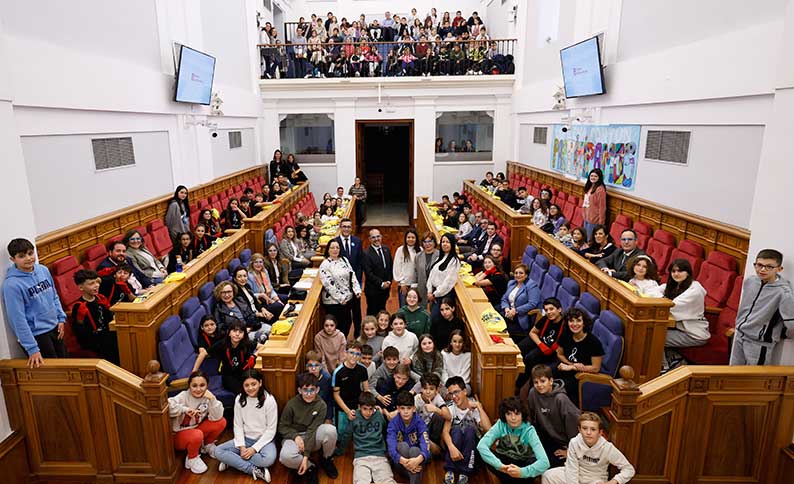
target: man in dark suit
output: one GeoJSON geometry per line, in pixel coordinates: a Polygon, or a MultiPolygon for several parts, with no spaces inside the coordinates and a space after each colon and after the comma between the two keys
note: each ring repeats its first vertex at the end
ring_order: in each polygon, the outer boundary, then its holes
{"type": "MultiPolygon", "coordinates": [[[[343,218],[340,222],[340,235],[335,238],[340,242],[342,249],[341,255],[349,261],[360,284],[363,284],[362,276],[363,270],[362,261],[363,263],[363,253],[362,242],[359,237],[352,235],[353,224],[351,219],[347,218],[343,218]]],[[[353,323],[355,330],[355,336],[358,337],[360,333],[361,323],[362,319],[360,305],[354,304],[352,314],[353,323]]]]}
{"type": "Polygon", "coordinates": [[[487,219],[484,221],[482,211],[475,212],[475,223],[473,229],[466,235],[461,237],[461,236],[456,235],[456,239],[459,251],[464,257],[468,257],[471,254],[476,251],[477,246],[481,237],[485,234],[487,226],[487,219]]]}
{"type": "Polygon", "coordinates": [[[480,239],[475,252],[468,257],[468,260],[473,269],[478,269],[482,267],[482,261],[484,257],[489,254],[491,247],[494,243],[498,243],[500,246],[504,247],[503,239],[496,233],[496,225],[493,221],[488,221],[486,230],[483,238],[480,239]]]}
{"type": "Polygon", "coordinates": [[[640,255],[646,255],[646,252],[637,247],[637,236],[633,229],[626,229],[621,234],[620,242],[621,244],[621,250],[615,250],[609,256],[605,257],[597,262],[597,266],[604,272],[615,278],[628,282],[629,278],[626,266],[627,261],[632,257],[640,255]]]}
{"type": "Polygon", "coordinates": [[[380,310],[384,310],[391,290],[393,263],[391,254],[388,247],[382,245],[382,237],[379,229],[371,229],[369,233],[370,245],[369,249],[364,253],[363,264],[366,280],[364,291],[367,302],[367,315],[376,315],[380,310]]]}
{"type": "Polygon", "coordinates": [[[108,257],[98,265],[97,270],[98,274],[103,278],[108,278],[112,279],[118,266],[122,264],[127,264],[132,267],[133,272],[129,278],[128,283],[136,292],[141,289],[147,289],[153,285],[150,279],[137,269],[130,258],[126,256],[126,247],[124,243],[120,241],[113,241],[108,246],[108,257]]]}

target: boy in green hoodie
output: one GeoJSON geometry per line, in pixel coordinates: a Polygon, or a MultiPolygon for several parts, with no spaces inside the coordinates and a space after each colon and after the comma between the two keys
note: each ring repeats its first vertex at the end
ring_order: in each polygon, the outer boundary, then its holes
{"type": "Polygon", "coordinates": [[[530,419],[534,423],[547,457],[552,468],[563,466],[567,455],[567,443],[578,434],[578,420],[581,412],[571,401],[565,392],[564,383],[560,380],[554,381],[551,368],[543,364],[533,366],[531,373],[533,387],[529,392],[527,399],[530,419]]]}
{"type": "Polygon", "coordinates": [[[358,398],[358,413],[353,412],[353,417],[348,423],[343,431],[345,440],[349,440],[351,432],[354,446],[353,475],[353,484],[370,484],[374,482],[380,484],[396,484],[386,453],[384,434],[387,427],[387,423],[380,409],[376,408],[377,399],[368,391],[363,391],[358,398]]]}
{"type": "Polygon", "coordinates": [[[548,468],[549,464],[542,445],[533,426],[527,422],[528,416],[526,409],[518,397],[512,396],[505,399],[500,403],[499,410],[500,418],[480,440],[476,448],[482,458],[489,466],[489,470],[495,474],[501,483],[517,484],[525,482],[529,479],[542,475],[548,468]]]}
{"type": "Polygon", "coordinates": [[[321,465],[330,479],[338,478],[338,471],[333,462],[333,456],[337,440],[336,426],[323,423],[326,415],[326,403],[320,398],[317,377],[307,372],[298,376],[298,394],[288,401],[282,412],[278,425],[278,431],[283,440],[279,460],[286,467],[297,471],[298,476],[304,476],[308,484],[318,483],[317,469],[309,459],[314,450],[322,449],[321,465]]]}

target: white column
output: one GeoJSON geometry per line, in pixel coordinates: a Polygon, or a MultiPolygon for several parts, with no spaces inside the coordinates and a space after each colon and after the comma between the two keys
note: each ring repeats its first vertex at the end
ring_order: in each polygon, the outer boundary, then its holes
{"type": "MultiPolygon", "coordinates": [[[[791,184],[794,179],[794,166],[791,162],[791,134],[794,130],[794,63],[791,56],[791,47],[794,43],[794,2],[789,2],[786,12],[783,38],[778,52],[779,66],[772,111],[765,128],[750,222],[751,239],[745,274],[754,274],[752,265],[759,250],[767,248],[777,249],[784,254],[784,270],[782,275],[790,281],[794,280],[794,228],[789,222],[788,214],[792,207],[791,184]]],[[[781,363],[790,365],[794,364],[794,340],[788,338],[784,347],[781,363]]]]}
{"type": "MultiPolygon", "coordinates": [[[[414,113],[415,118],[414,131],[414,196],[433,196],[433,186],[435,155],[434,148],[435,144],[436,122],[435,102],[433,98],[415,98],[414,113]]],[[[414,219],[417,215],[415,200],[409,200],[414,219]]]]}
{"type": "Polygon", "coordinates": [[[281,146],[279,126],[280,120],[277,101],[271,100],[263,99],[262,104],[262,115],[259,122],[260,128],[259,132],[261,149],[261,159],[262,163],[267,164],[271,161],[273,152],[281,146]]]}
{"type": "Polygon", "coordinates": [[[346,188],[352,185],[356,174],[356,138],[355,115],[355,101],[349,100],[336,101],[336,106],[334,114],[334,136],[336,152],[335,154],[336,162],[337,185],[342,186],[346,188]]]}
{"type": "Polygon", "coordinates": [[[497,96],[496,103],[496,108],[494,114],[494,126],[493,149],[494,172],[506,172],[506,161],[511,158],[513,150],[513,139],[512,135],[513,121],[511,117],[512,109],[512,100],[511,96],[506,95],[504,96],[497,96]]]}

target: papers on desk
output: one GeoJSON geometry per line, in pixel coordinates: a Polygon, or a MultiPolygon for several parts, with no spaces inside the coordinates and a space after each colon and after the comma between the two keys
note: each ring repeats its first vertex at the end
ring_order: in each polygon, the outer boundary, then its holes
{"type": "Polygon", "coordinates": [[[305,268],[303,272],[303,276],[305,277],[309,277],[313,278],[317,276],[319,273],[319,268],[305,268]]]}
{"type": "Polygon", "coordinates": [[[301,290],[305,290],[307,291],[311,288],[314,281],[314,279],[312,278],[303,278],[298,281],[298,282],[294,284],[293,289],[301,290]]]}

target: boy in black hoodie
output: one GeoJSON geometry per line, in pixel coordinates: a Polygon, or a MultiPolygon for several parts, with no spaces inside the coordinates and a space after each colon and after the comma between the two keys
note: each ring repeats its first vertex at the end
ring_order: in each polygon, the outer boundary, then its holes
{"type": "Polygon", "coordinates": [[[569,441],[578,434],[578,420],[581,412],[571,401],[567,395],[562,381],[554,381],[551,368],[542,364],[533,367],[531,372],[533,387],[530,391],[527,398],[530,418],[537,432],[548,458],[551,468],[564,465],[569,441]]]}

